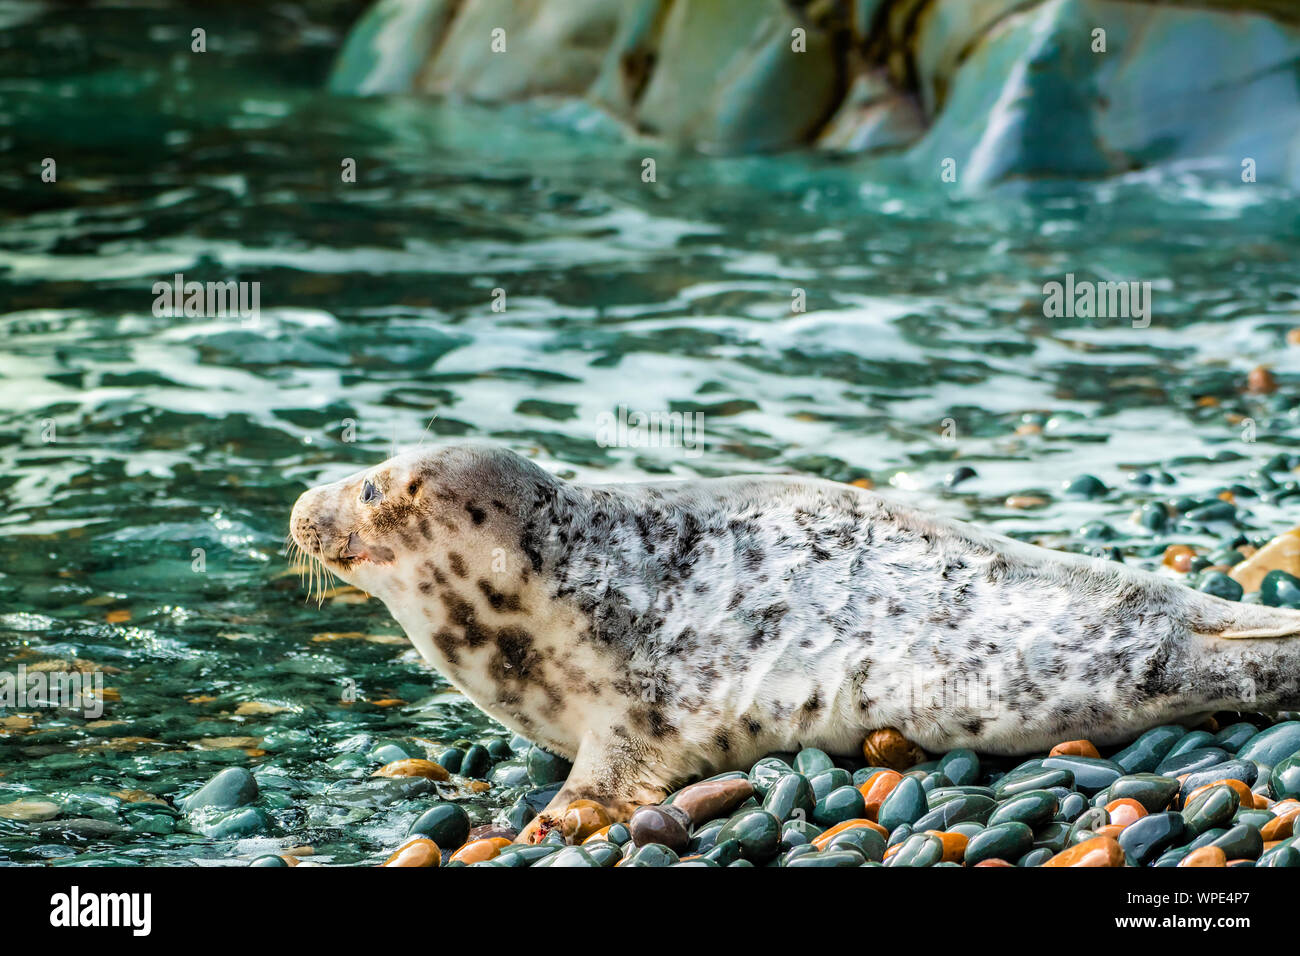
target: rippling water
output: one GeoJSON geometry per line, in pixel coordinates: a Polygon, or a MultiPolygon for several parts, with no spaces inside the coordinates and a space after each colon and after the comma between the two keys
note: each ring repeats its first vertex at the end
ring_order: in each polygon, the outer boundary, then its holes
{"type": "MultiPolygon", "coordinates": [[[[1098,185],[1009,188],[992,197],[966,197],[949,185],[891,183],[886,171],[823,155],[712,159],[624,141],[609,122],[577,105],[494,110],[405,99],[347,100],[320,92],[343,13],[311,21],[286,12],[205,14],[209,53],[188,52],[192,16],[162,8],[53,10],[40,3],[0,3],[0,330],[0,664],[99,668],[112,692],[100,720],[52,709],[0,709],[0,802],[39,798],[60,804],[60,817],[135,827],[129,838],[0,819],[0,861],[146,862],[245,859],[268,847],[308,842],[331,861],[371,860],[391,846],[422,804],[374,805],[347,791],[365,771],[329,764],[340,752],[390,740],[450,742],[502,733],[419,662],[381,606],[347,591],[310,606],[282,551],[289,508],[299,492],[425,440],[491,439],[580,479],[780,471],[873,482],[954,514],[1061,547],[1088,547],[1078,528],[1095,519],[1113,524],[1128,561],[1167,541],[1128,522],[1133,507],[1160,494],[1208,494],[1300,438],[1292,402],[1300,354],[1284,337],[1300,320],[1296,197],[1259,186],[1164,175],[1098,185]],[[204,839],[112,794],[135,790],[175,798],[231,763],[256,768],[274,824],[268,834],[240,841],[204,839]],[[1045,319],[1042,285],[1067,274],[1153,283],[1154,312],[1147,330],[1121,320],[1045,319]],[[260,282],[260,321],[155,316],[154,282],[186,280],[260,282]],[[616,408],[704,413],[703,450],[603,447],[597,417],[616,408]],[[1060,482],[1088,471],[1117,489],[1101,500],[1065,501],[1060,482]],[[1284,387],[1264,398],[1243,393],[1248,369],[1269,362],[1284,387]],[[1172,489],[1126,482],[1126,473],[1157,465],[1174,474],[1172,489]],[[950,490],[943,479],[960,462],[978,473],[950,490]],[[1020,493],[1049,499],[1028,511],[1004,503],[1020,493]],[[44,157],[57,160],[57,182],[40,181],[44,157]],[[342,182],[341,163],[356,160],[357,182],[342,182]],[[656,182],[642,181],[644,157],[656,159],[656,182]]],[[[1261,536],[1295,521],[1288,499],[1251,503],[1243,524],[1261,536]]],[[[486,822],[502,795],[474,798],[475,818],[486,822]]]]}

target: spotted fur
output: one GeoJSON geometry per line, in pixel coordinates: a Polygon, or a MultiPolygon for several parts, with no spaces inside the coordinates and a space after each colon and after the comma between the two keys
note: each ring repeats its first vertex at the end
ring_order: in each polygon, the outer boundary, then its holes
{"type": "Polygon", "coordinates": [[[765,753],[813,745],[837,754],[855,753],[869,730],[891,725],[930,751],[966,746],[994,753],[1021,754],[1073,736],[1111,744],[1156,723],[1224,708],[1300,707],[1300,613],[1227,602],[1121,564],[1050,551],[899,506],[867,490],[813,479],[758,477],[594,486],[568,484],[519,456],[497,449],[455,447],[411,454],[301,496],[291,520],[295,541],[344,579],[382,599],[424,657],[496,720],[577,762],[560,801],[586,794],[627,809],[693,777],[748,765],[765,753]],[[372,505],[360,501],[364,479],[381,491],[372,505]]]}

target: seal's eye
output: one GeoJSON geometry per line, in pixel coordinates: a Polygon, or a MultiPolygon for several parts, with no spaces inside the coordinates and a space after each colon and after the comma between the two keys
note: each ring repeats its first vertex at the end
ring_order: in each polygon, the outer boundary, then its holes
{"type": "Polygon", "coordinates": [[[377,488],[368,480],[364,480],[362,489],[361,500],[364,503],[369,504],[379,499],[381,495],[377,488]]]}

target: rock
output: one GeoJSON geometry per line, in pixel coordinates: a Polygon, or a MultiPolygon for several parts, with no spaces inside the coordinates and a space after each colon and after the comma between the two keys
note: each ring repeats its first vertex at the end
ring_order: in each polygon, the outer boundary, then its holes
{"type": "Polygon", "coordinates": [[[829,827],[847,820],[864,818],[864,798],[857,788],[846,784],[833,790],[815,804],[813,812],[813,820],[817,825],[829,827]]]}
{"type": "Polygon", "coordinates": [[[641,806],[633,814],[629,823],[633,842],[638,848],[650,844],[659,844],[677,852],[684,850],[689,841],[690,820],[686,813],[671,805],[641,806]]]}
{"type": "Polygon", "coordinates": [[[1247,592],[1258,591],[1265,576],[1269,571],[1278,570],[1300,577],[1300,527],[1295,527],[1277,536],[1243,562],[1233,567],[1228,575],[1247,592]]]}
{"type": "Polygon", "coordinates": [[[741,804],[754,795],[754,788],[747,778],[705,781],[688,786],[679,792],[674,800],[673,805],[686,812],[694,827],[718,818],[729,816],[741,804]]]}
{"type": "Polygon", "coordinates": [[[1131,798],[1120,798],[1108,802],[1105,807],[1109,820],[1114,824],[1124,827],[1147,815],[1148,812],[1144,806],[1136,800],[1131,798]]]}
{"type": "Polygon", "coordinates": [[[870,732],[863,744],[863,756],[870,764],[898,771],[904,771],[925,760],[924,752],[894,728],[883,728],[870,732]]]}
{"type": "Polygon", "coordinates": [[[479,744],[474,744],[467,748],[463,758],[460,772],[463,776],[473,778],[485,778],[492,766],[492,757],[486,748],[479,744]]]}
{"type": "Polygon", "coordinates": [[[1244,743],[1237,751],[1237,759],[1249,760],[1271,767],[1292,754],[1300,751],[1300,721],[1293,720],[1280,723],[1259,732],[1244,743]]]}
{"type": "Polygon", "coordinates": [[[927,801],[925,792],[920,782],[913,777],[904,777],[885,799],[881,805],[877,817],[879,824],[890,833],[903,823],[911,824],[920,819],[927,811],[927,801]]]}
{"type": "Polygon", "coordinates": [[[970,838],[965,851],[965,858],[967,865],[976,865],[986,859],[1018,859],[1032,848],[1034,839],[1033,830],[1023,822],[1013,820],[992,825],[970,838]]]}
{"type": "Polygon", "coordinates": [[[445,781],[450,779],[450,775],[441,765],[425,759],[408,758],[388,763],[374,772],[373,776],[390,778],[409,777],[418,777],[438,781],[445,781]]]}
{"type": "Polygon", "coordinates": [[[199,810],[191,815],[191,824],[207,837],[215,839],[232,839],[266,832],[270,827],[270,821],[264,810],[256,807],[243,807],[228,811],[199,810]]]}
{"type": "Polygon", "coordinates": [[[328,83],[332,92],[366,95],[407,92],[413,88],[417,75],[434,51],[436,41],[441,37],[457,4],[454,0],[381,0],[370,7],[350,32],[334,65],[328,83]]]}
{"type": "MultiPolygon", "coordinates": [[[[561,816],[560,827],[561,831],[569,842],[581,843],[594,833],[602,830],[611,825],[611,819],[605,807],[589,799],[571,802],[561,816]]],[[[667,845],[674,845],[662,840],[642,842],[663,842],[667,845]]]]}
{"type": "Polygon", "coordinates": [[[674,0],[664,20],[654,68],[635,107],[634,118],[639,127],[678,142],[689,142],[709,152],[757,152],[789,147],[810,141],[838,105],[842,80],[840,62],[834,53],[832,36],[798,17],[780,0],[674,0]],[[796,26],[806,29],[807,52],[793,51],[791,32],[796,26]]]}
{"type": "Polygon", "coordinates": [[[1042,865],[1046,867],[1123,867],[1125,862],[1125,852],[1116,840],[1106,836],[1098,836],[1061,851],[1042,865]]]}
{"type": "Polygon", "coordinates": [[[1266,573],[1260,584],[1260,602],[1268,606],[1296,608],[1300,608],[1300,578],[1283,570],[1271,570],[1266,573]]]}
{"type": "MultiPolygon", "coordinates": [[[[1020,793],[1010,797],[998,806],[987,820],[987,827],[993,827],[1001,823],[1016,821],[1026,824],[1032,829],[1036,829],[1048,823],[1054,818],[1059,806],[1059,800],[1053,792],[1046,790],[1032,790],[1020,793]]],[[[1010,858],[1009,854],[999,853],[994,855],[1010,858]]]]}
{"type": "Polygon", "coordinates": [[[503,837],[489,837],[468,842],[458,848],[451,856],[449,862],[462,862],[468,864],[494,859],[507,847],[512,846],[512,841],[503,837]]]}
{"type": "Polygon", "coordinates": [[[1227,867],[1227,858],[1223,850],[1218,847],[1212,845],[1199,848],[1190,852],[1177,865],[1181,867],[1227,867]]]}
{"type": "Polygon", "coordinates": [[[254,777],[247,769],[239,767],[230,767],[218,773],[196,792],[180,802],[182,809],[188,812],[204,809],[227,810],[252,803],[259,796],[259,789],[254,777]]]}
{"type": "Polygon", "coordinates": [[[470,820],[468,814],[458,804],[443,802],[430,807],[413,822],[408,832],[408,836],[422,836],[432,840],[444,849],[453,850],[465,843],[470,837],[470,820]]]}
{"type": "Polygon", "coordinates": [[[979,758],[973,751],[963,748],[951,750],[939,760],[938,772],[942,774],[955,786],[974,785],[978,779],[981,767],[979,758]]]}
{"type": "Polygon", "coordinates": [[[1060,743],[1054,746],[1049,753],[1049,756],[1063,755],[1068,756],[1081,756],[1100,759],[1100,755],[1096,748],[1089,740],[1075,740],[1060,743]]]}
{"type": "Polygon", "coordinates": [[[901,774],[892,770],[881,770],[874,774],[858,788],[864,797],[864,817],[873,820],[877,820],[880,807],[891,792],[903,779],[901,774]]]}
{"type": "Polygon", "coordinates": [[[572,763],[563,757],[536,746],[531,746],[526,754],[526,763],[528,770],[528,777],[534,786],[545,786],[564,781],[571,771],[572,763]]]}
{"type": "Polygon", "coordinates": [[[780,842],[781,824],[773,815],[763,810],[748,810],[733,816],[719,832],[717,840],[719,844],[732,839],[739,841],[742,858],[756,865],[767,862],[775,856],[780,842]]]}
{"type": "Polygon", "coordinates": [[[436,867],[440,865],[441,856],[439,848],[433,841],[426,838],[415,838],[406,842],[390,855],[381,866],[388,867],[436,867]]]}
{"type": "MultiPolygon", "coordinates": [[[[939,111],[927,133],[908,154],[910,163],[934,176],[942,157],[953,157],[967,187],[1038,175],[1097,177],[1130,168],[1204,158],[1221,175],[1241,178],[1240,158],[1249,156],[1294,182],[1296,174],[1294,133],[1300,113],[1300,96],[1283,67],[1300,55],[1300,32],[1296,27],[1248,12],[1087,0],[1038,4],[1008,13],[1003,3],[968,3],[987,14],[921,17],[916,68],[924,100],[931,97],[939,111]],[[1251,115],[1257,111],[1282,117],[1283,135],[1269,135],[1251,115]],[[1104,56],[1092,51],[1091,29],[1104,23],[1108,47],[1104,56]],[[1200,63],[1194,78],[1170,68],[1170,63],[1200,63]],[[1182,109],[1169,109],[1170,102],[1186,104],[1182,109]]],[[[970,0],[942,0],[939,10],[957,10],[970,0]]]]}
{"type": "Polygon", "coordinates": [[[43,822],[57,817],[60,811],[59,805],[50,801],[27,799],[21,799],[0,805],[0,819],[4,819],[22,822],[43,822]]]}
{"type": "Polygon", "coordinates": [[[1300,796],[1300,751],[1283,759],[1273,767],[1270,777],[1270,788],[1275,799],[1281,800],[1300,796]]]}
{"type": "Polygon", "coordinates": [[[1154,860],[1167,849],[1184,840],[1187,828],[1183,815],[1173,812],[1161,812],[1147,815],[1125,828],[1118,841],[1128,859],[1135,865],[1142,866],[1154,860]]]}

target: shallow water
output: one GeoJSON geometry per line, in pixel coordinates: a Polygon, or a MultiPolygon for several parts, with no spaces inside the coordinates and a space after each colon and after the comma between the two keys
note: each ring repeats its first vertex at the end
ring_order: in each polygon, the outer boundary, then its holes
{"type": "MultiPolygon", "coordinates": [[[[325,861],[371,861],[390,850],[431,795],[388,805],[355,789],[368,770],[326,765],[343,751],[504,735],[416,658],[381,605],[347,592],[310,605],[282,550],[290,505],[301,491],[421,442],[479,439],[501,442],[567,475],[590,480],[777,470],[875,482],[931,506],[1062,548],[1097,547],[1079,528],[1098,519],[1115,526],[1126,561],[1154,563],[1147,552],[1169,541],[1207,544],[1239,529],[1258,538],[1295,523],[1300,496],[1250,498],[1233,526],[1153,534],[1128,521],[1135,506],[1163,495],[1209,495],[1298,443],[1300,412],[1293,407],[1300,352],[1283,338],[1300,320],[1296,197],[1266,187],[1172,175],[965,197],[947,184],[898,184],[860,162],[813,155],[711,159],[623,141],[610,123],[580,107],[494,110],[405,99],[347,100],[320,92],[342,14],[307,22],[275,14],[205,14],[209,53],[189,53],[190,16],[163,9],[96,9],[56,15],[38,3],[0,7],[0,209],[0,536],[0,669],[79,660],[114,689],[99,720],[40,706],[0,710],[0,801],[47,799],[61,808],[50,827],[0,819],[0,862],[212,862],[248,859],[270,847],[312,844],[325,861]],[[272,827],[249,839],[208,839],[115,791],[181,797],[228,764],[256,770],[272,827]],[[1042,285],[1067,274],[1153,283],[1152,322],[1044,318],[1042,285]],[[180,272],[189,280],[260,282],[260,320],[156,317],[152,286],[180,272]],[[704,413],[701,447],[604,448],[598,416],[618,409],[704,413]],[[1061,482],[1087,471],[1115,489],[1103,499],[1067,500],[1061,482]],[[1248,370],[1269,362],[1283,387],[1264,398],[1243,393],[1248,370]],[[56,825],[89,817],[135,830],[108,834],[56,825]],[[1158,466],[1175,484],[1139,485],[1125,476],[1158,466]],[[961,462],[978,474],[950,489],[943,479],[961,462]],[[1029,511],[1004,503],[1023,493],[1050,498],[1029,511]],[[40,182],[45,156],[57,160],[57,183],[40,182]],[[357,183],[341,182],[343,159],[356,159],[357,183]],[[656,183],[641,181],[644,157],[656,158],[656,183]],[[807,312],[791,311],[794,290],[805,290],[807,312]],[[506,311],[493,311],[493,289],[506,291],[506,311]]],[[[498,792],[470,800],[479,823],[514,796],[498,792]]]]}

